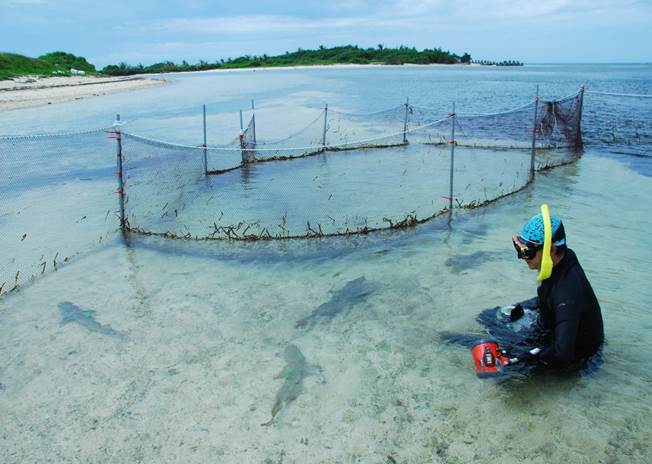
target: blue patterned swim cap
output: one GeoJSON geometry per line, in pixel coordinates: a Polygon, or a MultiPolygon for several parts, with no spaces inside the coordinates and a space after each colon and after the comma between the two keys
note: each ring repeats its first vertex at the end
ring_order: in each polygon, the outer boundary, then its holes
{"type": "MultiPolygon", "coordinates": [[[[537,214],[530,219],[523,227],[519,236],[522,240],[539,245],[543,245],[544,241],[544,223],[542,214],[537,214]]],[[[551,215],[552,242],[555,246],[566,245],[566,240],[564,228],[561,220],[556,215],[551,215]]]]}

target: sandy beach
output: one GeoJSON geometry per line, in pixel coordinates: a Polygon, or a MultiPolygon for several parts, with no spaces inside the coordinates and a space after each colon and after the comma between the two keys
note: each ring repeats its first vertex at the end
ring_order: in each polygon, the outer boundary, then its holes
{"type": "Polygon", "coordinates": [[[318,69],[376,69],[399,68],[407,68],[411,67],[418,68],[455,68],[482,67],[482,65],[474,63],[470,64],[464,64],[460,63],[454,64],[450,64],[434,63],[426,64],[406,63],[398,65],[391,65],[379,63],[361,64],[351,64],[341,63],[339,64],[301,65],[291,66],[267,66],[239,68],[224,68],[210,69],[198,71],[184,71],[172,73],[159,73],[147,74],[150,76],[155,76],[161,78],[170,74],[184,74],[207,73],[252,73],[264,71],[280,71],[295,70],[318,69]]]}
{"type": "Polygon", "coordinates": [[[33,76],[0,81],[0,111],[6,111],[23,108],[40,106],[81,99],[90,97],[131,90],[135,90],[168,83],[160,78],[155,79],[131,76],[125,77],[89,77],[83,76],[42,78],[33,76]]]}
{"type": "Polygon", "coordinates": [[[218,69],[170,73],[151,74],[146,76],[102,77],[74,76],[66,77],[48,77],[26,76],[9,80],[0,80],[0,112],[24,108],[41,106],[131,90],[135,90],[170,83],[166,78],[169,74],[207,73],[252,73],[264,71],[275,71],[300,70],[321,68],[326,69],[380,69],[390,67],[458,67],[481,66],[476,64],[430,64],[426,65],[412,64],[404,64],[399,66],[378,64],[337,64],[333,65],[312,65],[247,68],[218,69]]]}

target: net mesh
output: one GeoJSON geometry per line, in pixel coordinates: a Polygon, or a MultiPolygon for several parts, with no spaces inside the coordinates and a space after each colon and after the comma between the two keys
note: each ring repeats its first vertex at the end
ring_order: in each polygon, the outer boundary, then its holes
{"type": "Polygon", "coordinates": [[[108,134],[102,130],[88,132],[39,136],[0,137],[0,205],[0,231],[3,238],[0,266],[0,294],[19,287],[39,276],[68,262],[73,257],[84,253],[111,238],[117,228],[116,173],[115,142],[108,139],[108,134]]]}
{"type": "Polygon", "coordinates": [[[328,148],[332,150],[345,149],[352,149],[378,147],[383,148],[405,144],[404,131],[406,112],[405,104],[379,112],[367,114],[357,114],[345,113],[329,110],[326,135],[328,148]]]}
{"type": "Polygon", "coordinates": [[[261,124],[274,120],[274,116],[265,113],[252,116],[244,134],[242,147],[247,150],[246,156],[242,162],[261,161],[275,161],[308,156],[319,153],[323,150],[323,131],[324,111],[320,111],[316,117],[304,127],[290,135],[279,139],[257,137],[255,130],[256,116],[261,124]]]}

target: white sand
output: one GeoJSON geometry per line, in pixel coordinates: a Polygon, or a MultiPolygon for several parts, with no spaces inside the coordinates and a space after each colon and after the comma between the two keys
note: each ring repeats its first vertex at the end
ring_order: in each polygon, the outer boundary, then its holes
{"type": "MultiPolygon", "coordinates": [[[[28,76],[7,80],[0,80],[0,111],[5,111],[30,107],[40,106],[130,90],[135,90],[161,84],[170,83],[164,78],[170,74],[180,73],[161,73],[145,76],[101,77],[75,76],[67,77],[53,77],[43,78],[35,76],[28,76]]],[[[395,67],[399,65],[367,64],[338,64],[330,65],[292,66],[226,69],[217,69],[202,71],[191,71],[187,73],[216,73],[250,72],[317,69],[321,68],[328,69],[382,68],[395,67]]],[[[405,67],[464,67],[481,65],[455,64],[430,64],[426,65],[410,64],[404,64],[405,67]]]]}
{"type": "Polygon", "coordinates": [[[54,77],[42,78],[30,76],[0,81],[0,111],[4,111],[52,104],[130,90],[135,90],[168,83],[164,80],[130,76],[126,77],[89,77],[85,76],[63,77],[54,77]]]}
{"type": "MultiPolygon", "coordinates": [[[[213,69],[198,71],[193,71],[177,72],[172,74],[203,73],[223,73],[246,72],[269,71],[301,70],[312,69],[380,69],[405,67],[428,68],[428,67],[435,68],[444,67],[448,68],[453,67],[478,67],[483,66],[478,64],[443,64],[439,63],[423,64],[406,63],[401,65],[389,65],[376,63],[370,64],[343,64],[321,65],[274,66],[239,68],[213,69]]],[[[157,74],[150,74],[150,76],[164,76],[170,73],[159,73],[157,74]]]]}

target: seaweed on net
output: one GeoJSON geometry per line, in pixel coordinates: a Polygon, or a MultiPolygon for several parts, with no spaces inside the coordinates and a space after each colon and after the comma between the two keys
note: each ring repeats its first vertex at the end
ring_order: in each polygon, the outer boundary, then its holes
{"type": "Polygon", "coordinates": [[[280,240],[290,240],[335,237],[345,237],[359,235],[364,235],[374,232],[412,228],[419,224],[424,223],[449,212],[449,208],[443,208],[429,216],[419,219],[414,211],[407,214],[403,219],[394,221],[383,216],[383,222],[387,224],[386,226],[371,227],[366,224],[362,226],[331,232],[325,232],[320,223],[313,225],[307,220],[304,234],[290,234],[287,228],[287,214],[283,215],[278,226],[280,231],[276,234],[270,233],[269,229],[260,225],[260,221],[251,222],[243,221],[229,225],[219,225],[214,222],[210,233],[204,236],[193,235],[189,233],[181,234],[171,231],[160,232],[148,231],[138,227],[125,229],[125,233],[132,233],[145,236],[156,236],[169,239],[207,241],[253,241],[280,240]]]}

